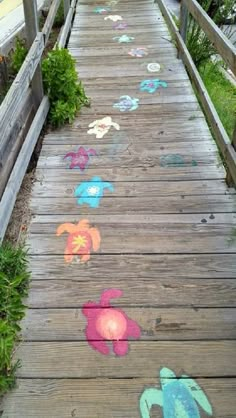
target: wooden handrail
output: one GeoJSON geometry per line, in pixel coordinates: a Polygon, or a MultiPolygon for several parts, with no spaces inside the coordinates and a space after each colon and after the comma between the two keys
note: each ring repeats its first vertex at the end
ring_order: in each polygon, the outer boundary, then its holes
{"type": "Polygon", "coordinates": [[[214,134],[216,142],[225,160],[228,171],[227,179],[230,184],[236,184],[236,151],[218,115],[205,86],[182,37],[174,21],[165,4],[164,0],[155,0],[159,7],[164,17],[175,40],[182,59],[186,67],[190,77],[198,93],[198,97],[205,112],[208,121],[214,134]]]}
{"type": "Polygon", "coordinates": [[[41,59],[42,54],[44,49],[44,43],[43,34],[39,33],[36,38],[29,51],[22,66],[10,88],[0,107],[0,130],[1,134],[0,141],[0,162],[3,148],[7,142],[8,136],[14,123],[19,111],[21,107],[22,99],[26,93],[29,86],[32,80],[37,67],[41,59]]]}
{"type": "Polygon", "coordinates": [[[4,237],[12,211],[14,207],[15,201],[30,160],[32,154],[45,121],[49,108],[49,99],[45,95],[39,107],[20,151],[16,162],[12,171],[6,188],[0,202],[0,242],[4,237]]]}
{"type": "MultiPolygon", "coordinates": [[[[191,14],[204,32],[205,32],[209,39],[212,43],[217,51],[228,65],[234,74],[236,74],[236,49],[230,41],[218,27],[196,0],[182,0],[183,4],[191,14]]],[[[182,18],[180,21],[180,32],[182,36],[186,29],[186,13],[182,13],[182,18]],[[183,32],[182,25],[184,25],[185,29],[183,32]]]]}
{"type": "Polygon", "coordinates": [[[66,40],[67,40],[71,25],[76,6],[77,0],[72,0],[70,7],[68,11],[67,17],[65,21],[65,23],[59,35],[57,45],[60,49],[61,48],[66,44],[66,40]]]}

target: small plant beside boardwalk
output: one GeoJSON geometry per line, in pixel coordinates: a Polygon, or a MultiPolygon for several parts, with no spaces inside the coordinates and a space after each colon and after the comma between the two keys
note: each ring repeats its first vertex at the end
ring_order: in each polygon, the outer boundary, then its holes
{"type": "Polygon", "coordinates": [[[18,361],[13,362],[12,358],[15,346],[19,339],[20,326],[19,322],[24,316],[25,311],[24,298],[27,297],[30,274],[28,270],[28,261],[27,252],[22,246],[16,247],[12,246],[9,242],[0,246],[0,395],[2,395],[14,386],[15,382],[15,375],[16,369],[20,366],[18,361]]]}
{"type": "Polygon", "coordinates": [[[47,57],[42,64],[43,77],[45,92],[48,96],[50,101],[49,122],[56,127],[61,126],[67,122],[71,123],[82,106],[89,106],[90,102],[85,93],[82,83],[78,80],[78,76],[75,67],[75,62],[67,49],[61,49],[57,48],[50,52],[49,52],[47,57]]]}

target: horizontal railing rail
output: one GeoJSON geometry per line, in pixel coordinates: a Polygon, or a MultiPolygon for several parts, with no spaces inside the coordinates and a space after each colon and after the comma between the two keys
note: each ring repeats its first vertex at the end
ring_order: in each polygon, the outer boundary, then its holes
{"type": "MultiPolygon", "coordinates": [[[[183,21],[187,20],[185,16],[187,16],[188,12],[192,15],[199,25],[204,32],[212,43],[219,54],[227,64],[234,74],[236,74],[236,49],[229,39],[225,35],[218,27],[196,0],[181,0],[181,8],[180,31],[182,36],[182,29],[181,31],[183,21]]],[[[187,29],[185,24],[185,31],[187,29]]]]}
{"type": "Polygon", "coordinates": [[[236,73],[236,49],[233,45],[209,17],[196,0],[182,0],[181,5],[180,30],[176,24],[167,7],[164,0],[155,0],[159,7],[165,19],[175,41],[180,55],[185,65],[191,80],[197,92],[199,100],[205,113],[206,117],[214,135],[217,144],[226,164],[227,176],[227,181],[229,185],[236,185],[236,127],[231,141],[220,119],[194,62],[187,48],[186,44],[188,21],[188,14],[191,13],[196,21],[214,45],[215,49],[228,64],[235,75],[236,73]]]}
{"type": "MultiPolygon", "coordinates": [[[[43,53],[48,42],[53,25],[61,0],[52,0],[50,8],[45,23],[41,32],[39,33],[36,0],[23,0],[25,16],[26,36],[29,50],[23,64],[2,103],[0,107],[0,176],[1,180],[0,185],[0,241],[3,239],[6,231],[17,196],[19,190],[33,152],[48,114],[49,108],[49,99],[44,95],[42,83],[41,61],[43,53]],[[27,124],[25,118],[29,119],[27,124]]],[[[65,47],[70,32],[76,5],[78,0],[62,0],[64,3],[64,14],[65,20],[56,44],[61,48],[65,47]]]]}

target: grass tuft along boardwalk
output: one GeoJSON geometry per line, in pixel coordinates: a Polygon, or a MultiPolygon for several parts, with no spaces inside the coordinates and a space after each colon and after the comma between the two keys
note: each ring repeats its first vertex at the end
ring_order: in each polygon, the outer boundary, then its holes
{"type": "Polygon", "coordinates": [[[105,2],[84,0],[79,2],[68,48],[75,59],[79,74],[92,101],[91,109],[84,109],[72,125],[51,133],[45,137],[37,169],[31,204],[33,214],[28,240],[30,247],[32,278],[27,314],[23,326],[23,340],[15,354],[21,359],[17,387],[4,401],[2,418],[158,418],[194,418],[212,416],[216,418],[236,418],[236,237],[235,190],[227,188],[224,181],[225,171],[182,62],[177,59],[175,49],[160,11],[151,0],[125,0],[105,2]]]}

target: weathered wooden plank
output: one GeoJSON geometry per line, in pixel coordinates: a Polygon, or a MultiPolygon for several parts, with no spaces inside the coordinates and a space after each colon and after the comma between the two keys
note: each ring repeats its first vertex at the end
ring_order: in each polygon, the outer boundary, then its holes
{"type": "MultiPolygon", "coordinates": [[[[121,67],[117,67],[113,61],[113,65],[110,65],[111,69],[102,62],[96,62],[97,68],[92,67],[88,67],[77,62],[76,63],[76,68],[82,79],[87,78],[92,78],[108,76],[112,73],[116,77],[126,77],[128,73],[129,77],[143,77],[144,79],[148,77],[146,66],[137,65],[134,60],[129,60],[126,65],[121,65],[121,67]]],[[[178,64],[170,64],[170,72],[176,70],[176,66],[179,70],[174,73],[174,80],[186,80],[188,77],[182,63],[179,62],[178,64]]],[[[153,56],[148,58],[153,60],[157,59],[153,56]]],[[[171,78],[173,79],[173,74],[171,78]]],[[[140,83],[142,80],[140,78],[140,83]]],[[[168,80],[166,75],[167,82],[168,80]]]]}
{"type": "MultiPolygon", "coordinates": [[[[68,45],[69,51],[74,52],[71,50],[79,48],[88,46],[88,48],[92,47],[93,49],[97,47],[100,48],[101,44],[105,47],[109,47],[114,46],[114,39],[115,35],[110,37],[101,36],[99,32],[95,39],[91,35],[83,36],[81,33],[81,38],[79,35],[79,42],[78,39],[78,34],[73,32],[72,28],[72,33],[68,45]],[[94,42],[91,40],[94,39],[94,42]]],[[[154,33],[153,33],[151,38],[147,35],[148,36],[143,35],[139,35],[140,44],[143,46],[153,46],[155,47],[158,42],[159,50],[160,54],[164,53],[166,49],[173,52],[174,50],[171,44],[172,40],[169,34],[161,37],[154,33]]],[[[175,55],[176,57],[176,50],[175,55]]]]}
{"type": "MultiPolygon", "coordinates": [[[[96,215],[129,214],[145,214],[202,213],[208,213],[212,217],[219,213],[236,212],[236,198],[231,195],[190,196],[186,195],[181,195],[172,197],[168,196],[164,197],[158,196],[154,197],[151,192],[149,196],[148,188],[143,196],[136,198],[118,197],[113,193],[108,192],[102,199],[102,203],[96,210],[96,215]]],[[[94,214],[94,208],[91,208],[88,204],[80,205],[77,204],[79,197],[74,197],[74,190],[72,189],[71,197],[63,197],[63,195],[58,198],[54,198],[51,196],[37,198],[36,196],[32,199],[30,207],[33,214],[43,214],[47,215],[64,214],[77,215],[79,211],[80,216],[89,216],[94,214]]],[[[120,186],[116,185],[115,190],[120,186]]],[[[84,193],[83,197],[86,197],[84,193]]]]}
{"type": "Polygon", "coordinates": [[[75,257],[70,264],[65,263],[64,258],[59,255],[30,255],[30,269],[32,272],[32,280],[63,280],[67,277],[74,281],[83,281],[87,282],[92,278],[103,279],[107,278],[125,280],[127,276],[131,279],[139,280],[140,284],[147,279],[155,279],[159,277],[163,279],[169,279],[173,278],[178,279],[182,278],[195,279],[235,279],[236,259],[235,254],[195,254],[194,256],[186,254],[174,255],[159,255],[141,254],[101,255],[94,253],[86,265],[82,266],[78,266],[78,261],[75,257]]]}
{"type": "MultiPolygon", "coordinates": [[[[160,138],[157,144],[156,142],[156,137],[152,134],[148,141],[145,140],[145,148],[141,141],[141,137],[134,138],[132,142],[127,138],[126,133],[121,135],[118,134],[116,143],[122,147],[117,154],[118,158],[129,155],[134,156],[163,156],[171,154],[184,154],[190,156],[201,156],[203,160],[204,155],[208,156],[211,155],[215,156],[218,152],[215,143],[209,140],[204,142],[195,140],[191,145],[188,141],[175,143],[171,142],[166,143],[160,140],[164,134],[165,133],[159,134],[160,138]]],[[[63,134],[62,136],[54,134],[55,140],[48,145],[47,143],[43,144],[42,150],[40,156],[46,159],[46,157],[49,159],[53,157],[63,160],[65,155],[70,152],[78,149],[78,143],[88,148],[88,140],[86,141],[87,135],[83,132],[80,137],[78,142],[78,136],[74,136],[74,144],[69,144],[63,143],[63,134]]],[[[89,143],[89,147],[96,149],[98,156],[91,156],[92,161],[99,158],[100,159],[108,158],[111,154],[111,145],[104,141],[99,141],[95,139],[89,143]]],[[[113,137],[113,143],[115,142],[113,137]]]]}
{"type": "MultiPolygon", "coordinates": [[[[206,309],[202,308],[198,309],[190,308],[169,308],[158,307],[132,308],[126,307],[125,311],[127,315],[138,323],[142,330],[141,340],[159,341],[164,340],[209,340],[236,339],[236,308],[218,308],[206,309]]],[[[82,313],[81,309],[75,308],[66,308],[62,309],[28,309],[22,324],[22,334],[24,341],[81,341],[86,340],[85,334],[86,320],[82,313]]]]}
{"type": "Polygon", "coordinates": [[[15,203],[16,198],[29,163],[32,154],[40,133],[48,113],[49,107],[49,99],[45,96],[42,101],[36,114],[29,130],[23,144],[15,164],[1,200],[0,205],[0,241],[2,240],[5,234],[8,223],[15,203]]]}
{"type": "MultiPolygon", "coordinates": [[[[125,168],[146,167],[155,167],[157,177],[160,171],[161,172],[167,168],[172,169],[172,172],[177,174],[179,169],[185,167],[205,167],[209,165],[215,165],[216,167],[221,165],[218,152],[212,150],[211,152],[197,152],[190,148],[190,149],[185,148],[183,153],[183,148],[177,147],[172,152],[168,152],[168,147],[164,150],[157,149],[152,155],[151,150],[149,150],[139,153],[132,154],[132,147],[127,145],[124,150],[120,147],[111,146],[107,154],[100,154],[98,149],[97,151],[98,155],[91,157],[89,166],[87,167],[87,171],[96,167],[112,168],[119,167],[125,168]]],[[[70,165],[70,161],[64,158],[67,153],[65,150],[64,155],[55,155],[56,150],[54,147],[54,155],[42,155],[39,159],[38,164],[38,168],[45,169],[61,169],[66,168],[70,165]]],[[[79,147],[74,147],[74,153],[79,147]]]]}
{"type": "MultiPolygon", "coordinates": [[[[112,58],[114,63],[114,56],[119,57],[119,59],[127,59],[126,54],[131,50],[132,46],[130,45],[125,46],[121,44],[114,44],[114,40],[113,43],[110,47],[106,47],[102,46],[98,47],[91,46],[86,48],[84,47],[73,47],[71,42],[68,46],[69,49],[74,58],[80,62],[81,59],[85,59],[95,57],[103,57],[103,59],[112,58]]],[[[172,46],[168,47],[165,42],[165,48],[161,49],[159,44],[157,45],[153,43],[151,45],[149,39],[148,45],[146,46],[148,53],[154,53],[158,54],[159,62],[161,57],[162,65],[164,65],[163,59],[166,62],[170,62],[172,58],[176,59],[176,50],[174,50],[172,46]]],[[[148,60],[148,56],[145,60],[148,60]]],[[[143,64],[143,61],[140,63],[143,64]]],[[[143,47],[143,40],[142,45],[143,47]]]]}
{"type": "MultiPolygon", "coordinates": [[[[188,227],[192,225],[196,226],[196,229],[202,230],[202,228],[207,228],[218,226],[219,228],[229,226],[234,226],[236,219],[236,214],[219,214],[214,217],[207,217],[207,222],[202,222],[202,219],[206,214],[173,214],[171,217],[167,214],[147,216],[143,215],[131,216],[127,215],[105,216],[107,215],[102,216],[94,214],[91,218],[91,223],[102,225],[112,225],[116,226],[125,225],[133,225],[137,224],[141,226],[149,225],[158,225],[167,223],[170,225],[186,225],[188,227]]],[[[37,225],[40,224],[46,226],[42,232],[52,230],[56,224],[65,222],[63,215],[48,216],[44,215],[39,215],[32,218],[32,231],[37,232],[37,225]]],[[[67,222],[73,222],[75,216],[68,215],[67,222]]]]}
{"type": "MultiPolygon", "coordinates": [[[[170,196],[172,197],[177,195],[184,196],[186,195],[191,196],[200,196],[200,200],[202,195],[222,195],[220,194],[229,195],[236,194],[235,188],[228,188],[226,185],[224,180],[206,181],[187,181],[169,182],[155,181],[150,183],[146,181],[140,182],[124,182],[114,183],[115,190],[113,195],[121,197],[141,197],[147,193],[147,187],[151,187],[153,197],[170,196]]],[[[76,178],[73,182],[70,179],[70,186],[65,182],[55,182],[57,183],[44,181],[42,182],[35,181],[33,187],[32,196],[37,197],[35,198],[48,196],[53,197],[60,197],[62,198],[71,196],[80,179],[76,178]]]]}
{"type": "Polygon", "coordinates": [[[18,371],[18,377],[37,378],[67,378],[71,377],[75,378],[82,377],[90,378],[95,376],[123,378],[124,377],[145,377],[157,379],[157,370],[164,365],[174,370],[178,377],[182,374],[183,370],[187,370],[189,375],[196,377],[214,377],[235,376],[236,372],[236,341],[197,341],[199,343],[186,341],[182,342],[144,341],[131,341],[129,344],[130,350],[128,356],[121,357],[109,356],[103,356],[88,346],[87,342],[36,342],[22,343],[16,351],[15,358],[20,358],[22,366],[18,371]]]}
{"type": "MultiPolygon", "coordinates": [[[[193,142],[199,142],[201,138],[202,147],[214,144],[212,137],[204,119],[199,115],[203,116],[201,111],[187,111],[184,116],[183,113],[172,115],[172,120],[168,120],[168,116],[161,113],[161,120],[159,121],[157,129],[152,129],[157,117],[154,113],[142,115],[142,113],[132,114],[131,116],[121,115],[117,113],[114,117],[115,122],[122,126],[122,130],[118,132],[111,130],[102,140],[98,140],[94,137],[90,137],[89,146],[101,147],[105,144],[124,143],[131,145],[135,142],[135,146],[143,145],[143,136],[145,135],[145,151],[146,143],[155,142],[154,150],[164,145],[163,143],[170,142],[169,146],[175,147],[177,142],[185,142],[187,147],[187,143],[191,143],[190,147],[194,146],[193,142]],[[180,125],[176,130],[176,123],[180,125]],[[206,140],[209,144],[204,144],[206,140]]],[[[63,145],[81,145],[88,146],[88,138],[87,134],[88,126],[94,118],[94,115],[87,114],[82,117],[77,118],[73,125],[62,128],[55,133],[49,133],[45,136],[43,150],[45,145],[49,144],[58,146],[63,145]]]]}
{"type": "MultiPolygon", "coordinates": [[[[94,29],[98,23],[98,21],[101,26],[99,32],[100,34],[103,33],[103,30],[109,30],[111,25],[115,24],[108,19],[105,21],[106,15],[98,16],[95,14],[90,14],[90,16],[78,13],[75,17],[73,26],[73,30],[74,34],[79,28],[82,34],[84,30],[94,29]]],[[[134,15],[132,17],[125,13],[123,19],[128,22],[128,27],[139,26],[144,25],[149,28],[154,24],[154,30],[156,27],[158,31],[161,27],[161,29],[165,29],[167,31],[165,23],[161,20],[160,13],[155,15],[155,13],[146,16],[134,15]]]]}
{"type": "MultiPolygon", "coordinates": [[[[84,180],[90,179],[96,175],[102,177],[103,180],[112,182],[115,181],[155,181],[158,175],[159,181],[200,180],[208,180],[221,179],[225,178],[225,171],[222,165],[219,167],[216,165],[196,166],[179,167],[177,170],[170,167],[162,168],[159,172],[155,166],[147,166],[132,168],[119,167],[105,168],[94,168],[90,166],[85,175],[84,180]]],[[[68,183],[68,174],[70,171],[70,179],[72,183],[79,180],[78,175],[78,170],[58,169],[38,169],[36,175],[37,179],[40,181],[44,180],[51,181],[66,182],[68,183]]]]}
{"type": "MultiPolygon", "coordinates": [[[[101,246],[98,254],[143,253],[151,253],[155,254],[172,253],[236,253],[236,240],[233,240],[233,235],[236,223],[235,224],[236,214],[216,214],[212,220],[209,215],[203,214],[187,215],[189,214],[175,215],[135,215],[92,215],[88,216],[90,224],[95,226],[101,231],[101,246]]],[[[62,254],[66,243],[66,236],[56,237],[56,230],[59,225],[66,222],[70,222],[77,223],[82,218],[78,211],[78,215],[60,215],[56,214],[52,216],[40,215],[34,217],[30,230],[29,244],[32,252],[36,254],[62,254]]]]}
{"type": "Polygon", "coordinates": [[[216,307],[220,308],[227,307],[236,307],[236,284],[234,279],[215,280],[213,279],[191,279],[189,278],[177,279],[173,276],[173,271],[169,278],[158,277],[153,279],[143,279],[138,283],[136,278],[131,279],[128,272],[125,279],[120,280],[111,273],[110,278],[106,279],[101,278],[98,282],[96,277],[90,275],[88,282],[84,281],[79,281],[80,275],[80,271],[86,268],[78,263],[77,268],[78,279],[74,280],[70,278],[69,274],[60,280],[34,280],[31,284],[29,298],[27,302],[29,307],[34,308],[79,308],[89,300],[98,300],[103,291],[113,286],[123,291],[123,296],[113,304],[117,306],[148,307],[193,307],[197,308],[202,307],[216,307]]]}
{"type": "MultiPolygon", "coordinates": [[[[3,418],[44,418],[48,416],[51,418],[63,418],[71,416],[83,418],[93,417],[100,418],[98,417],[110,418],[111,414],[115,417],[140,418],[139,405],[139,399],[142,392],[146,387],[161,387],[160,383],[158,365],[159,367],[159,359],[157,358],[154,364],[156,365],[156,375],[154,378],[116,379],[97,377],[93,380],[81,379],[18,379],[18,384],[16,389],[9,394],[4,403],[3,418]]],[[[206,394],[213,408],[214,414],[214,418],[235,418],[236,400],[235,402],[236,379],[218,378],[210,378],[204,379],[198,378],[197,382],[206,394]]],[[[153,407],[151,414],[152,418],[161,418],[161,409],[153,407]]],[[[177,366],[182,374],[181,365],[177,366]]],[[[190,372],[187,369],[183,371],[187,374],[190,372]]]]}

